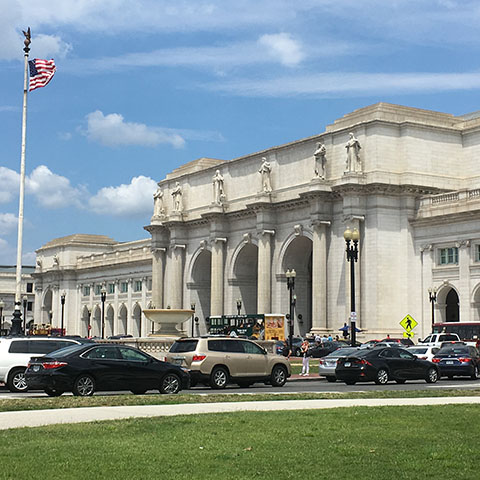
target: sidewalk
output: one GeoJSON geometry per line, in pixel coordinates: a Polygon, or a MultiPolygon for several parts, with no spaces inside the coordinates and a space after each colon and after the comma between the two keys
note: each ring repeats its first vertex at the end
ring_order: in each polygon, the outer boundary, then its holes
{"type": "Polygon", "coordinates": [[[323,409],[353,407],[421,405],[479,404],[480,404],[480,397],[465,397],[398,398],[382,399],[290,400],[245,402],[233,402],[202,404],[154,405],[106,407],[92,407],[49,410],[0,412],[0,430],[23,427],[33,427],[56,424],[76,423],[133,418],[186,415],[209,413],[221,413],[247,411],[270,411],[316,409],[323,409]]]}

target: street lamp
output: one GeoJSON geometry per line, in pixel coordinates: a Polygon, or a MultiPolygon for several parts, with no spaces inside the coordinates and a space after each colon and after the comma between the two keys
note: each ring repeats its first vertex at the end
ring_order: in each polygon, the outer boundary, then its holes
{"type": "Polygon", "coordinates": [[[242,301],[241,299],[237,299],[236,303],[237,309],[237,315],[240,315],[241,313],[242,301]]]}
{"type": "Polygon", "coordinates": [[[64,290],[61,295],[61,331],[60,335],[63,336],[64,336],[64,311],[65,303],[66,293],[64,290]]]}
{"type": "Polygon", "coordinates": [[[5,306],[5,304],[3,300],[0,300],[0,335],[2,334],[3,328],[3,310],[5,306]]]}
{"type": "Polygon", "coordinates": [[[286,274],[287,282],[287,288],[289,292],[289,349],[293,352],[294,314],[296,299],[296,295],[294,299],[294,290],[296,273],[294,269],[290,270],[287,270],[286,274]]]}
{"type": "Polygon", "coordinates": [[[192,325],[191,329],[192,331],[192,335],[190,336],[194,337],[196,335],[194,335],[195,317],[195,310],[196,304],[192,302],[191,304],[192,316],[192,325]]]}
{"type": "Polygon", "coordinates": [[[101,314],[102,314],[101,322],[102,326],[101,331],[102,339],[106,338],[105,337],[105,308],[106,292],[107,294],[105,287],[103,286],[101,290],[101,294],[102,310],[101,314]]]}
{"type": "Polygon", "coordinates": [[[428,289],[429,296],[429,300],[431,303],[431,322],[432,332],[433,334],[434,318],[434,305],[437,299],[437,288],[435,287],[431,287],[429,288],[428,289]]]}
{"type": "Polygon", "coordinates": [[[25,294],[22,298],[23,306],[23,329],[24,335],[26,332],[26,313],[28,302],[28,298],[25,294]]]}
{"type": "Polygon", "coordinates": [[[356,321],[355,298],[355,273],[354,266],[358,259],[358,244],[360,235],[357,229],[355,227],[352,232],[348,226],[344,233],[344,237],[346,244],[347,261],[350,262],[350,277],[351,311],[350,316],[351,342],[352,348],[356,343],[356,321]],[[354,245],[351,245],[352,241],[354,245]]]}

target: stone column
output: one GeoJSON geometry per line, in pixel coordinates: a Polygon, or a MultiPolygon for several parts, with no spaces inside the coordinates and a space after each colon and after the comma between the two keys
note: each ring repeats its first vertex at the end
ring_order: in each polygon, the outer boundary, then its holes
{"type": "Polygon", "coordinates": [[[132,317],[133,309],[132,297],[133,283],[133,278],[129,278],[128,281],[128,288],[126,304],[127,310],[127,329],[126,333],[129,334],[133,334],[133,324],[132,326],[133,321],[132,317]]]}
{"type": "Polygon", "coordinates": [[[185,249],[185,245],[175,244],[171,246],[169,259],[171,263],[169,271],[168,293],[166,302],[169,307],[173,309],[181,309],[183,306],[182,300],[183,296],[183,253],[185,249]]]}
{"type": "Polygon", "coordinates": [[[470,316],[471,309],[470,306],[470,254],[471,250],[470,245],[470,241],[466,240],[458,243],[457,246],[459,250],[459,321],[466,322],[474,321],[470,316]]]}
{"type": "Polygon", "coordinates": [[[275,233],[274,230],[264,230],[260,232],[258,247],[258,270],[257,293],[258,302],[257,307],[257,313],[262,314],[271,313],[271,268],[272,258],[271,245],[272,237],[275,233]]]}
{"type": "Polygon", "coordinates": [[[155,308],[159,309],[164,308],[164,282],[165,260],[166,248],[152,248],[152,293],[151,291],[152,299],[152,303],[155,308]]]}
{"type": "Polygon", "coordinates": [[[224,285],[224,245],[228,239],[224,238],[214,238],[212,249],[211,272],[211,304],[210,309],[211,315],[223,315],[224,285]]]}
{"type": "Polygon", "coordinates": [[[331,224],[328,221],[324,222],[313,222],[313,236],[312,275],[312,331],[322,333],[329,327],[327,319],[327,261],[326,228],[331,224]]]}

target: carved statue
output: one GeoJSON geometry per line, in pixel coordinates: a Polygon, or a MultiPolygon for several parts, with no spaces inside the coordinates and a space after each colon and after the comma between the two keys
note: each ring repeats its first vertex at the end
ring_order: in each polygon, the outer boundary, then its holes
{"type": "Polygon", "coordinates": [[[317,147],[314,153],[315,161],[315,175],[320,178],[325,179],[326,162],[326,148],[324,144],[318,141],[317,147]]]}
{"type": "Polygon", "coordinates": [[[165,215],[165,210],[163,202],[163,198],[164,194],[160,187],[159,186],[156,192],[155,192],[153,196],[154,200],[154,216],[160,216],[160,217],[165,215]]]}
{"type": "Polygon", "coordinates": [[[31,31],[29,26],[26,32],[22,30],[23,33],[25,37],[24,43],[25,47],[25,49],[29,50],[29,46],[31,42],[31,31]]]}
{"type": "Polygon", "coordinates": [[[183,207],[182,204],[182,189],[178,181],[177,181],[175,185],[175,187],[171,193],[171,194],[173,198],[174,211],[177,212],[182,212],[183,207]]]}
{"type": "Polygon", "coordinates": [[[262,186],[262,192],[269,193],[272,191],[271,180],[271,165],[264,156],[263,158],[262,156],[262,163],[259,172],[261,174],[262,186]]]}
{"type": "Polygon", "coordinates": [[[224,185],[224,177],[221,175],[220,170],[216,170],[215,174],[213,177],[213,191],[214,203],[221,205],[223,202],[225,198],[224,185]]]}
{"type": "Polygon", "coordinates": [[[53,257],[53,266],[59,266],[59,258],[57,254],[54,254],[53,257]]]}
{"type": "Polygon", "coordinates": [[[346,169],[345,173],[354,172],[362,172],[362,167],[359,152],[361,148],[359,141],[355,137],[353,133],[349,133],[349,139],[345,147],[347,151],[346,169]]]}

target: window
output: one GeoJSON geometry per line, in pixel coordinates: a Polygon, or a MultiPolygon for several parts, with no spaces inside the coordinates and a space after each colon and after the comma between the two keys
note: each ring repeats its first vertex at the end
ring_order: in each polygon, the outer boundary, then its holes
{"type": "Polygon", "coordinates": [[[108,286],[108,293],[110,294],[114,294],[115,292],[115,284],[113,283],[109,283],[108,286]]]}
{"type": "Polygon", "coordinates": [[[89,359],[119,359],[118,351],[116,347],[96,347],[86,352],[83,356],[89,359]]]}
{"type": "Polygon", "coordinates": [[[29,301],[28,303],[27,301],[27,311],[30,312],[32,311],[33,306],[33,302],[29,301]]]}
{"type": "Polygon", "coordinates": [[[186,340],[184,341],[176,341],[172,346],[170,349],[171,354],[172,353],[182,353],[191,352],[195,351],[195,350],[197,346],[198,340],[186,340]]]}
{"type": "Polygon", "coordinates": [[[128,291],[128,282],[121,282],[120,287],[121,294],[122,293],[127,293],[128,291]]]}
{"type": "Polygon", "coordinates": [[[83,296],[89,296],[90,294],[90,286],[84,286],[83,289],[83,296]]]}
{"type": "Polygon", "coordinates": [[[149,361],[149,357],[142,353],[138,351],[129,348],[123,347],[119,347],[120,353],[123,359],[123,360],[141,362],[147,362],[149,361]]]}
{"type": "Polygon", "coordinates": [[[26,290],[27,293],[32,293],[33,291],[33,283],[27,283],[26,290]]]}
{"type": "Polygon", "coordinates": [[[443,248],[439,250],[439,261],[440,265],[458,264],[458,248],[456,247],[453,247],[449,248],[443,248]]]}
{"type": "Polygon", "coordinates": [[[477,245],[476,246],[476,261],[480,262],[480,244],[479,244],[477,245]]]}
{"type": "Polygon", "coordinates": [[[95,285],[95,295],[100,295],[101,293],[102,286],[100,285],[95,285]]]}
{"type": "Polygon", "coordinates": [[[142,290],[142,281],[140,280],[136,280],[134,283],[134,291],[137,292],[141,292],[142,290]]]}
{"type": "Polygon", "coordinates": [[[249,342],[240,342],[243,344],[243,348],[246,354],[259,354],[263,356],[264,352],[260,347],[253,343],[249,342]]]}
{"type": "Polygon", "coordinates": [[[147,280],[147,291],[151,291],[152,289],[152,279],[150,278],[148,279],[147,280]]]}

